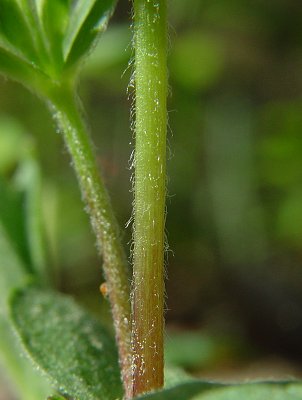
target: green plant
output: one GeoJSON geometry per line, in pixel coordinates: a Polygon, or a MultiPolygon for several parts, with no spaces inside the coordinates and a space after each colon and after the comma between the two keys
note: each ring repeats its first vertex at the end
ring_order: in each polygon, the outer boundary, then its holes
{"type": "Polygon", "coordinates": [[[75,91],[80,60],[89,49],[98,33],[103,31],[115,5],[113,1],[72,2],[66,1],[45,2],[40,5],[36,2],[22,2],[21,6],[17,2],[3,1],[1,27],[3,44],[1,58],[2,71],[8,76],[23,83],[48,102],[49,107],[61,130],[70,153],[97,240],[97,244],[102,253],[104,262],[103,266],[109,292],[119,349],[124,382],[129,382],[130,360],[130,337],[129,326],[130,314],[128,281],[125,256],[120,242],[118,229],[106,190],[99,175],[87,130],[81,115],[80,106],[75,91]]]}
{"type": "Polygon", "coordinates": [[[134,210],[133,290],[132,297],[133,314],[132,319],[132,338],[134,359],[133,394],[136,395],[163,386],[163,354],[164,270],[164,238],[166,162],[166,128],[167,124],[166,115],[167,79],[166,55],[167,51],[166,12],[166,1],[154,2],[148,2],[138,0],[134,1],[134,37],[135,59],[135,112],[136,116],[135,127],[135,136],[136,140],[134,161],[135,171],[134,194],[135,192],[134,210]],[[148,282],[147,286],[142,283],[148,282]]]}
{"type": "Polygon", "coordinates": [[[12,187],[1,186],[0,231],[0,249],[5,261],[1,290],[1,346],[11,374],[19,385],[20,398],[33,400],[43,398],[52,390],[58,391],[51,399],[109,399],[124,398],[169,399],[213,399],[244,398],[297,399],[302,397],[302,389],[297,383],[244,385],[231,387],[194,380],[179,372],[167,371],[166,389],[160,390],[164,383],[163,369],[164,239],[165,201],[166,115],[167,75],[166,67],[167,39],[166,0],[134,0],[135,97],[136,119],[135,125],[136,151],[134,160],[135,174],[133,277],[130,312],[130,293],[127,263],[110,200],[99,173],[76,91],[77,79],[82,59],[90,49],[99,33],[104,30],[116,3],[111,0],[90,0],[85,2],[68,0],[0,0],[0,70],[2,74],[23,84],[47,102],[67,145],[96,237],[99,251],[103,257],[106,286],[112,310],[117,348],[112,339],[102,326],[70,299],[50,289],[39,231],[40,222],[35,219],[39,198],[37,191],[39,177],[38,168],[31,147],[21,157],[19,178],[12,187]],[[11,333],[16,330],[26,352],[51,381],[51,387],[33,374],[28,385],[25,375],[27,361],[18,357],[20,344],[11,333]],[[21,214],[18,221],[6,218],[9,209],[13,215],[25,193],[29,206],[24,219],[21,214]],[[18,237],[13,229],[16,222],[24,224],[24,234],[18,237]],[[25,183],[29,173],[29,183],[35,182],[34,186],[25,183]]]}
{"type": "MultiPolygon", "coordinates": [[[[130,294],[128,284],[127,263],[120,239],[120,235],[108,195],[99,174],[95,159],[75,91],[80,61],[89,49],[98,33],[104,29],[114,7],[114,1],[91,1],[86,3],[65,1],[45,2],[41,4],[26,1],[22,3],[3,1],[1,27],[2,38],[1,59],[2,72],[33,90],[47,102],[68,147],[97,240],[97,244],[104,261],[103,267],[114,321],[122,378],[127,398],[132,396],[132,359],[130,344],[130,294]]],[[[148,251],[157,252],[158,277],[153,285],[161,285],[162,289],[154,294],[160,293],[159,300],[160,307],[152,305],[157,321],[163,320],[163,252],[164,187],[165,173],[164,168],[165,148],[165,78],[161,84],[163,93],[150,100],[152,108],[157,98],[164,103],[157,107],[161,113],[161,132],[155,132],[162,137],[160,153],[152,155],[161,158],[160,164],[155,159],[149,173],[145,166],[144,174],[156,173],[151,176],[152,181],[160,172],[161,200],[160,204],[155,204],[155,197],[151,201],[157,211],[148,222],[149,230],[154,228],[154,224],[159,226],[153,234],[152,243],[158,237],[158,248],[150,245],[148,251]]],[[[146,244],[140,244],[143,234],[140,210],[148,207],[147,197],[143,198],[144,189],[137,187],[136,194],[134,262],[136,266],[134,276],[139,279],[139,272],[144,266],[140,265],[144,255],[138,256],[146,244]]],[[[143,87],[136,92],[138,121],[144,121],[139,114],[149,112],[150,104],[146,107],[139,104],[139,99],[143,99],[147,89],[143,87]]],[[[163,362],[160,363],[157,374],[159,383],[155,384],[151,382],[144,390],[134,389],[134,393],[161,386],[163,379],[163,362]]],[[[142,135],[147,123],[152,125],[148,127],[150,141],[154,125],[153,119],[137,124],[137,131],[142,135]]],[[[156,6],[150,3],[144,14],[157,18],[162,7],[156,6]]],[[[141,342],[145,332],[139,332],[138,321],[142,317],[134,312],[138,320],[133,322],[136,326],[134,343],[141,342]]],[[[161,359],[163,359],[163,326],[159,337],[154,344],[158,349],[161,359]]],[[[133,293],[134,310],[141,297],[137,297],[139,285],[134,278],[133,293]]],[[[145,145],[137,149],[136,164],[144,155],[145,145]]],[[[146,178],[137,173],[136,186],[146,178]]],[[[159,188],[151,183],[146,187],[159,193],[159,188]]],[[[137,39],[143,26],[139,20],[136,25],[142,27],[136,31],[137,39]]],[[[137,167],[137,171],[141,172],[141,165],[147,163],[145,158],[137,167]]],[[[154,144],[148,150],[154,153],[158,148],[154,144]]],[[[133,360],[137,359],[138,349],[134,348],[133,360]]],[[[143,72],[137,65],[138,76],[142,76],[143,72]]],[[[165,19],[160,16],[161,25],[165,26],[165,19]]],[[[145,329],[151,330],[146,318],[145,329]]],[[[159,31],[157,39],[165,36],[159,31]]],[[[137,10],[144,4],[137,2],[137,10]]],[[[137,368],[140,376],[142,369],[137,368]]],[[[165,56],[165,47],[161,51],[165,56]]],[[[144,348],[149,348],[148,342],[144,348]]]]}

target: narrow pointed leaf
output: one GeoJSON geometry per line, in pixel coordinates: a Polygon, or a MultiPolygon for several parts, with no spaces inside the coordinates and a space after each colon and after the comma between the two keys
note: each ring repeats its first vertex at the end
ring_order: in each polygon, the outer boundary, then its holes
{"type": "Polygon", "coordinates": [[[14,80],[26,82],[30,82],[32,77],[33,71],[32,67],[19,57],[17,55],[13,54],[7,49],[0,47],[0,68],[1,72],[10,77],[14,80]]]}
{"type": "Polygon", "coordinates": [[[32,39],[29,28],[26,23],[26,21],[22,12],[15,0],[0,0],[0,34],[17,49],[23,54],[29,58],[32,62],[37,62],[37,56],[32,39]]]}
{"type": "Polygon", "coordinates": [[[32,270],[39,278],[40,282],[48,282],[46,256],[44,238],[44,230],[42,214],[42,180],[41,173],[39,165],[35,158],[28,154],[20,164],[15,179],[15,186],[23,195],[23,216],[26,238],[25,236],[24,241],[27,245],[30,258],[30,265],[32,270]]]}
{"type": "Polygon", "coordinates": [[[49,1],[44,1],[42,9],[42,21],[45,32],[48,42],[49,50],[51,54],[52,61],[58,72],[63,66],[63,52],[62,45],[65,31],[68,23],[70,7],[70,0],[47,0],[49,1]]]}
{"type": "MultiPolygon", "coordinates": [[[[29,27],[32,39],[36,49],[39,55],[39,67],[46,73],[54,68],[49,63],[51,57],[51,53],[49,40],[43,26],[43,6],[46,0],[18,0],[21,4],[22,11],[29,27]]],[[[53,20],[56,21],[57,19],[55,15],[53,15],[53,20]]]]}
{"type": "MultiPolygon", "coordinates": [[[[26,230],[23,209],[23,198],[22,193],[13,190],[0,179],[0,246],[8,246],[7,241],[12,248],[9,252],[13,252],[22,262],[29,272],[30,256],[26,238],[26,230]]],[[[5,264],[11,260],[12,256],[2,259],[3,253],[1,253],[0,259],[2,264],[1,273],[3,270],[4,280],[6,276],[11,275],[11,280],[13,280],[16,273],[16,280],[18,275],[16,269],[14,268],[14,264],[18,264],[15,259],[8,268],[5,264]]]]}
{"type": "Polygon", "coordinates": [[[109,19],[113,11],[116,1],[117,0],[88,0],[84,2],[77,1],[70,18],[69,25],[64,40],[63,46],[64,58],[68,66],[72,65],[80,59],[87,51],[91,46],[99,33],[105,30],[109,19]]]}
{"type": "Polygon", "coordinates": [[[0,177],[0,223],[15,251],[26,266],[29,272],[39,277],[39,281],[46,281],[47,274],[44,241],[44,233],[41,208],[42,202],[42,187],[40,167],[34,155],[34,148],[31,136],[25,133],[23,127],[13,118],[2,116],[0,119],[0,160],[0,173],[7,174],[14,170],[14,175],[8,180],[0,177]]]}
{"type": "Polygon", "coordinates": [[[0,47],[0,73],[5,75],[13,80],[21,83],[30,89],[42,88],[45,86],[46,78],[36,66],[27,62],[15,54],[11,53],[9,50],[0,47]]]}
{"type": "Polygon", "coordinates": [[[115,346],[114,342],[98,322],[92,318],[69,298],[62,295],[33,288],[28,288],[16,293],[11,302],[11,313],[16,329],[27,352],[37,366],[45,372],[60,393],[68,393],[72,398],[90,400],[113,400],[122,397],[122,390],[115,346]]]}
{"type": "Polygon", "coordinates": [[[0,314],[7,316],[7,299],[12,290],[16,288],[21,285],[25,284],[28,274],[27,267],[22,261],[20,257],[17,253],[14,245],[10,241],[9,237],[6,232],[1,222],[0,223],[0,260],[1,268],[0,291],[0,314]]]}

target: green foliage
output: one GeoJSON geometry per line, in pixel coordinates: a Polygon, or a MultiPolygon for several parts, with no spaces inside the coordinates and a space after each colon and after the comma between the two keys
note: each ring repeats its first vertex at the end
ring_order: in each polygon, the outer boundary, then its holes
{"type": "Polygon", "coordinates": [[[35,363],[43,370],[60,392],[67,393],[73,397],[87,400],[98,399],[111,400],[121,397],[122,393],[116,350],[114,342],[104,330],[101,325],[75,304],[70,298],[52,292],[29,287],[17,292],[12,298],[11,309],[12,318],[18,333],[26,350],[35,363]]]}
{"type": "MultiPolygon", "coordinates": [[[[296,277],[286,264],[284,277],[293,281],[300,293],[301,236],[302,232],[301,207],[302,198],[301,179],[301,103],[297,98],[301,77],[299,51],[301,8],[298,0],[288,6],[282,0],[268,8],[264,2],[235,1],[205,2],[176,0],[171,8],[172,25],[177,31],[175,38],[171,31],[170,74],[173,96],[169,109],[178,111],[171,119],[174,152],[170,191],[178,195],[171,201],[169,224],[170,240],[177,249],[177,261],[173,267],[180,266],[179,294],[169,287],[169,292],[182,300],[170,306],[180,315],[196,303],[198,312],[209,302],[212,307],[202,321],[221,327],[221,320],[231,326],[233,315],[229,315],[227,292],[212,284],[214,280],[224,283],[223,262],[215,271],[217,249],[221,252],[222,242],[210,224],[211,214],[207,208],[209,185],[225,174],[219,183],[219,193],[212,203],[214,209],[221,205],[222,215],[230,226],[237,219],[247,229],[256,232],[245,210],[241,214],[236,202],[245,199],[256,201],[268,238],[256,234],[258,244],[267,239],[270,250],[274,250],[271,242],[278,241],[278,253],[295,247],[296,277]],[[204,165],[210,154],[209,143],[204,120],[205,104],[225,90],[237,99],[254,98],[246,105],[248,113],[243,115],[241,106],[236,105],[230,114],[229,100],[220,107],[213,108],[212,119],[218,127],[215,148],[218,152],[211,162],[215,169],[212,176],[204,165]],[[237,156],[251,161],[247,168],[229,168],[237,156]],[[246,154],[243,145],[245,123],[253,129],[246,154]],[[236,188],[235,202],[229,197],[230,189],[236,188]],[[253,183],[246,192],[249,176],[253,183]],[[174,228],[178,224],[178,245],[174,228]],[[294,16],[287,11],[298,7],[294,16]],[[222,297],[225,308],[219,312],[222,297]],[[242,117],[242,128],[235,130],[242,117]],[[226,212],[227,204],[231,204],[231,212],[226,212]],[[197,272],[202,258],[202,272],[197,272]],[[238,185],[238,173],[243,179],[238,185]]],[[[72,301],[53,292],[31,288],[19,290],[13,298],[13,316],[23,345],[18,341],[8,315],[7,299],[16,288],[24,287],[29,280],[42,281],[49,285],[41,219],[41,173],[31,138],[12,120],[0,118],[0,360],[15,389],[15,397],[24,400],[41,400],[58,390],[49,400],[94,399],[121,399],[122,393],[114,345],[104,330],[72,301]],[[32,368],[31,360],[20,355],[25,347],[31,358],[53,382],[53,388],[32,368]],[[100,339],[103,347],[99,352],[100,339]]],[[[115,0],[0,0],[0,73],[21,82],[46,97],[52,87],[73,83],[79,66],[92,47],[98,34],[104,30],[115,4],[115,0]]],[[[108,146],[105,134],[96,145],[101,148],[100,163],[107,163],[112,170],[119,170],[120,159],[128,157],[123,110],[114,106],[126,103],[119,93],[123,81],[119,79],[130,51],[130,31],[126,25],[117,23],[86,65],[82,88],[97,100],[90,103],[89,113],[97,115],[99,122],[92,121],[92,127],[114,133],[115,158],[101,153],[108,146]],[[96,92],[95,87],[101,70],[105,90],[96,92]]],[[[7,102],[11,111],[35,124],[41,138],[41,149],[53,162],[53,170],[62,172],[60,183],[68,194],[61,202],[64,216],[58,222],[65,238],[58,238],[56,226],[51,234],[59,243],[58,263],[64,270],[64,290],[73,290],[96,279],[86,270],[97,271],[97,261],[85,247],[90,238],[82,240],[87,231],[78,227],[83,222],[73,210],[74,192],[69,191],[69,177],[49,149],[45,134],[43,118],[32,104],[16,97],[13,86],[7,82],[0,94],[1,107],[7,102]],[[75,265],[81,264],[83,272],[75,274],[75,265]],[[67,272],[67,265],[74,267],[67,272]]],[[[165,374],[165,390],[141,396],[140,399],[189,400],[302,400],[301,383],[251,383],[244,385],[225,385],[193,380],[181,370],[168,368],[165,374]]],[[[169,363],[198,371],[222,359],[226,355],[220,342],[184,332],[178,337],[172,337],[168,344],[166,358],[169,363]]],[[[238,235],[238,228],[226,235],[236,252],[244,248],[253,249],[248,235],[238,235]]],[[[114,175],[117,203],[126,208],[124,194],[121,190],[128,178],[114,175]]],[[[298,309],[293,326],[299,323],[300,303],[293,303],[293,310],[298,309]]],[[[47,223],[57,225],[53,214],[47,208],[47,223]]],[[[278,259],[270,268],[279,280],[278,259]]],[[[253,283],[251,274],[243,272],[249,285],[253,283]]],[[[240,267],[251,262],[245,253],[240,267]]],[[[245,327],[235,317],[235,329],[245,327]]],[[[260,317],[265,309],[264,303],[256,312],[260,317]]],[[[266,290],[273,285],[265,278],[266,290]]],[[[278,315],[284,314],[283,308],[275,310],[278,315]]],[[[259,279],[258,290],[265,280],[259,279]]],[[[121,220],[125,219],[119,208],[121,220]]]]}
{"type": "Polygon", "coordinates": [[[97,34],[105,30],[109,18],[110,18],[112,10],[116,0],[89,0],[84,2],[78,1],[74,7],[73,12],[70,17],[70,21],[63,44],[64,55],[64,59],[67,65],[70,66],[77,62],[86,52],[93,42],[97,34]]]}
{"type": "Polygon", "coordinates": [[[157,392],[144,395],[139,397],[138,399],[155,400],[224,400],[261,400],[265,399],[276,400],[297,400],[302,399],[302,386],[296,383],[254,383],[238,385],[226,385],[211,383],[200,381],[191,381],[182,383],[174,387],[157,392]]]}
{"type": "Polygon", "coordinates": [[[24,133],[22,127],[13,120],[3,116],[0,120],[1,142],[3,145],[1,152],[5,153],[0,168],[0,222],[10,242],[14,247],[15,251],[27,267],[28,271],[38,275],[39,279],[46,280],[45,262],[45,252],[43,240],[43,235],[41,205],[41,173],[40,168],[35,157],[35,150],[30,136],[24,133]],[[6,182],[5,176],[10,173],[14,171],[13,177],[10,182],[6,182]]]}
{"type": "MultiPolygon", "coordinates": [[[[84,55],[89,50],[98,34],[104,30],[115,4],[115,0],[93,0],[84,2],[80,1],[58,0],[33,1],[29,0],[12,1],[0,0],[1,15],[0,20],[0,72],[22,83],[46,100],[53,115],[63,135],[72,159],[84,200],[97,238],[98,246],[104,257],[104,270],[109,287],[113,316],[119,347],[121,364],[126,372],[122,371],[123,377],[130,376],[130,365],[126,364],[126,359],[130,361],[130,324],[129,285],[127,273],[127,263],[121,243],[119,231],[106,190],[101,179],[87,130],[75,93],[77,66],[84,55]],[[19,24],[14,26],[15,21],[19,24]]],[[[31,191],[32,195],[27,202],[29,218],[26,227],[26,236],[32,256],[32,263],[35,270],[41,269],[45,272],[43,246],[39,229],[39,220],[32,211],[37,208],[37,192],[31,191]]],[[[20,176],[21,185],[30,182],[36,171],[33,165],[27,164],[20,176]]]]}
{"type": "Polygon", "coordinates": [[[2,180],[0,187],[0,197],[1,201],[0,206],[0,215],[2,228],[15,249],[15,253],[24,261],[25,265],[29,265],[30,261],[29,248],[27,244],[25,221],[22,204],[23,204],[23,193],[20,192],[10,187],[2,180]]]}
{"type": "Polygon", "coordinates": [[[23,400],[36,400],[44,398],[49,392],[49,385],[34,372],[29,361],[22,356],[22,350],[20,345],[16,338],[11,324],[8,317],[8,310],[7,299],[13,289],[26,283],[32,276],[30,267],[24,254],[30,255],[30,249],[26,246],[25,235],[21,228],[25,226],[24,221],[24,214],[16,212],[22,210],[18,202],[20,193],[14,192],[12,188],[10,189],[1,182],[0,201],[1,208],[0,213],[0,258],[1,268],[0,291],[0,363],[5,367],[6,373],[11,381],[15,391],[23,400]]]}
{"type": "Polygon", "coordinates": [[[92,45],[97,35],[105,29],[115,4],[115,0],[92,0],[88,1],[52,0],[0,0],[1,13],[0,22],[0,72],[38,91],[45,90],[50,81],[57,82],[65,80],[75,71],[76,66],[92,45]]]}
{"type": "Polygon", "coordinates": [[[60,395],[55,395],[48,397],[48,399],[46,400],[68,400],[68,397],[67,397],[60,395]]]}

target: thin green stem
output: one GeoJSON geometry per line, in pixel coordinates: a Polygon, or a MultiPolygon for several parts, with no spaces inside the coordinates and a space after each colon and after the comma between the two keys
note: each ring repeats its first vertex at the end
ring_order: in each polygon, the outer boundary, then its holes
{"type": "Polygon", "coordinates": [[[167,42],[166,0],[134,0],[134,37],[135,59],[135,99],[136,115],[135,132],[136,138],[135,161],[135,173],[134,232],[132,306],[133,396],[159,388],[163,386],[163,371],[164,359],[163,354],[164,308],[164,235],[166,183],[166,137],[167,115],[166,108],[167,86],[167,68],[166,64],[167,42]]]}
{"type": "Polygon", "coordinates": [[[108,194],[104,186],[100,176],[91,144],[78,102],[72,90],[60,87],[57,91],[52,90],[50,94],[52,112],[62,132],[72,159],[73,165],[77,175],[83,198],[87,208],[96,237],[98,249],[103,258],[103,267],[114,323],[123,383],[126,393],[131,385],[131,360],[129,283],[127,269],[127,261],[121,241],[118,225],[113,212],[108,194]]]}

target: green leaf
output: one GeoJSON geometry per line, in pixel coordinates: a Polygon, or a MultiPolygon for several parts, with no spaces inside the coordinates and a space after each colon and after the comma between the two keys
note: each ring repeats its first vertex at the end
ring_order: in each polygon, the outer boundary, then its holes
{"type": "Polygon", "coordinates": [[[44,234],[41,209],[42,201],[42,196],[41,175],[40,168],[34,155],[34,148],[32,139],[29,135],[25,134],[23,128],[17,121],[12,118],[0,116],[0,129],[1,133],[0,140],[0,155],[1,159],[0,166],[0,224],[14,249],[15,253],[21,258],[28,272],[32,273],[39,277],[40,281],[47,281],[46,260],[44,242],[44,234]],[[11,175],[13,170],[15,172],[13,176],[10,180],[5,179],[6,175],[11,175]]]}
{"type": "Polygon", "coordinates": [[[136,398],[142,400],[144,399],[153,400],[187,400],[195,398],[196,395],[220,386],[222,386],[218,384],[214,384],[207,382],[192,380],[187,382],[183,382],[173,387],[169,387],[165,389],[155,392],[143,395],[136,398]]]}
{"type": "Polygon", "coordinates": [[[29,361],[21,356],[22,352],[9,319],[7,300],[13,290],[27,283],[31,276],[29,266],[29,254],[27,246],[23,210],[23,197],[21,193],[13,190],[2,181],[0,183],[0,262],[1,268],[0,291],[0,362],[5,368],[7,378],[14,390],[22,400],[35,400],[44,398],[49,392],[49,387],[42,378],[33,371],[29,361]]]}
{"type": "Polygon", "coordinates": [[[266,399],[273,400],[302,400],[302,384],[294,382],[278,383],[253,383],[237,385],[224,385],[216,383],[211,383],[195,380],[196,381],[187,382],[180,384],[172,388],[168,388],[163,390],[143,395],[137,398],[139,400],[173,400],[243,400],[262,400],[266,399]]]}
{"type": "Polygon", "coordinates": [[[11,304],[11,315],[18,333],[26,350],[32,359],[48,376],[60,393],[66,393],[73,398],[89,400],[113,400],[122,397],[122,389],[115,345],[110,336],[105,332],[100,323],[94,320],[73,301],[68,297],[56,293],[44,291],[33,287],[19,291],[13,296],[11,304]]]}
{"type": "Polygon", "coordinates": [[[69,0],[49,0],[43,2],[42,15],[42,22],[45,32],[49,46],[49,50],[51,54],[52,61],[58,71],[60,71],[64,65],[62,44],[64,36],[65,31],[68,23],[70,2],[69,0]]]}
{"type": "Polygon", "coordinates": [[[176,386],[178,384],[186,382],[191,382],[195,380],[192,376],[188,375],[184,370],[178,367],[170,365],[166,365],[164,373],[165,383],[164,382],[165,389],[176,386]]]}
{"type": "Polygon", "coordinates": [[[49,400],[72,400],[69,396],[63,395],[65,396],[58,394],[50,396],[46,399],[49,400]]]}
{"type": "Polygon", "coordinates": [[[236,386],[231,386],[214,390],[194,397],[194,400],[260,400],[264,399],[277,400],[297,400],[302,399],[302,392],[297,395],[293,393],[291,383],[284,384],[272,383],[256,383],[254,384],[244,384],[236,386]]]}
{"type": "Polygon", "coordinates": [[[0,73],[16,81],[21,82],[26,86],[31,89],[37,90],[39,88],[44,84],[45,78],[39,69],[21,56],[11,51],[10,49],[1,47],[0,44],[0,73]]]}
{"type": "Polygon", "coordinates": [[[48,279],[44,241],[44,234],[42,214],[42,179],[39,164],[33,156],[28,155],[21,164],[17,172],[15,179],[15,185],[19,191],[23,193],[24,222],[26,237],[24,241],[27,245],[30,258],[30,263],[32,270],[39,278],[41,282],[46,282],[48,279]]]}
{"type": "Polygon", "coordinates": [[[0,313],[0,363],[4,370],[7,380],[16,396],[15,398],[26,400],[34,400],[45,399],[50,390],[49,384],[44,377],[42,377],[33,369],[30,361],[26,358],[24,358],[22,349],[20,344],[16,337],[14,330],[6,317],[0,313]]]}
{"type": "Polygon", "coordinates": [[[7,303],[7,299],[13,289],[23,285],[28,278],[28,274],[26,272],[26,268],[21,259],[16,252],[15,248],[11,244],[8,236],[0,222],[0,260],[1,268],[0,291],[0,324],[1,328],[0,343],[0,355],[4,350],[6,353],[10,346],[4,346],[6,338],[5,331],[6,328],[2,328],[2,325],[5,325],[8,316],[7,303]]]}
{"type": "MultiPolygon", "coordinates": [[[[7,306],[7,299],[13,289],[23,285],[28,281],[29,277],[26,266],[18,255],[15,248],[10,241],[8,236],[0,222],[0,260],[1,268],[0,291],[0,362],[5,368],[6,377],[14,390],[18,395],[17,397],[23,400],[32,400],[43,399],[49,392],[49,387],[41,377],[35,373],[31,367],[30,362],[21,355],[22,353],[19,342],[17,342],[12,326],[9,321],[7,306]]],[[[0,198],[0,205],[3,206],[3,198],[0,198]]]]}
{"type": "Polygon", "coordinates": [[[37,56],[32,38],[21,8],[18,5],[15,0],[1,0],[0,5],[0,36],[9,43],[16,49],[21,53],[27,57],[33,62],[37,62],[37,56]]]}
{"type": "MultiPolygon", "coordinates": [[[[27,244],[26,231],[23,209],[23,194],[6,185],[4,181],[0,177],[0,246],[4,244],[4,240],[12,248],[11,252],[21,259],[29,273],[30,271],[30,256],[27,244]]],[[[1,253],[1,261],[5,263],[10,261],[10,256],[7,261],[5,254],[8,252],[1,253]]],[[[8,270],[15,267],[7,267],[8,270]]],[[[15,258],[12,264],[16,263],[15,258]]],[[[6,267],[4,263],[4,271],[6,267]]]]}
{"type": "Polygon", "coordinates": [[[10,77],[45,95],[54,83],[65,82],[74,74],[75,68],[80,60],[88,51],[93,44],[98,34],[104,30],[112,13],[116,0],[0,0],[0,73],[10,77]]]}
{"type": "Polygon", "coordinates": [[[87,51],[93,43],[98,34],[106,29],[108,21],[113,11],[116,1],[117,0],[86,0],[85,2],[81,1],[77,1],[70,18],[69,25],[64,40],[63,46],[64,58],[67,64],[71,65],[78,61],[87,51]]]}

